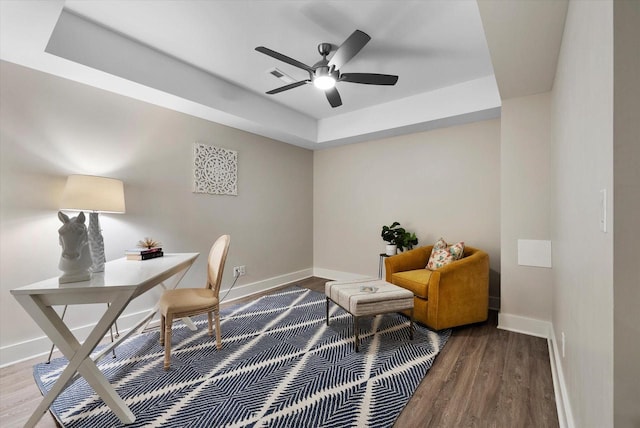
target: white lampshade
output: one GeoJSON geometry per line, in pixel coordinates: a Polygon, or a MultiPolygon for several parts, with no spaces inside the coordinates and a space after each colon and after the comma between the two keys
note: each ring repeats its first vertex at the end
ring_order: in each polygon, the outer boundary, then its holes
{"type": "Polygon", "coordinates": [[[120,180],[102,177],[83,175],[72,175],[67,178],[60,205],[61,209],[70,210],[82,210],[107,213],[125,213],[125,204],[123,186],[123,182],[120,180]]]}

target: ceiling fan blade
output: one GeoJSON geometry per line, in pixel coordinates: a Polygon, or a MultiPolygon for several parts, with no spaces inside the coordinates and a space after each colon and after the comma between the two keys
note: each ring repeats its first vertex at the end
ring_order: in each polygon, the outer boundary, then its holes
{"type": "Polygon", "coordinates": [[[328,63],[329,66],[333,66],[337,69],[339,69],[356,55],[369,41],[371,37],[365,33],[359,30],[357,30],[349,36],[337,50],[328,63]]]}
{"type": "Polygon", "coordinates": [[[305,70],[311,73],[313,73],[314,70],[309,66],[296,60],[289,57],[278,52],[272,50],[263,46],[255,47],[255,50],[269,56],[294,66],[305,70]]]}
{"type": "Polygon", "coordinates": [[[298,87],[311,82],[310,80],[302,80],[304,81],[300,81],[289,84],[266,92],[266,94],[274,94],[298,87]]]}
{"type": "Polygon", "coordinates": [[[327,99],[333,108],[335,108],[341,106],[342,104],[341,98],[336,88],[334,87],[329,89],[325,90],[325,94],[327,98],[327,99]]]}
{"type": "Polygon", "coordinates": [[[382,85],[395,85],[399,77],[395,75],[380,74],[372,73],[345,73],[340,75],[340,81],[363,84],[382,85]]]}

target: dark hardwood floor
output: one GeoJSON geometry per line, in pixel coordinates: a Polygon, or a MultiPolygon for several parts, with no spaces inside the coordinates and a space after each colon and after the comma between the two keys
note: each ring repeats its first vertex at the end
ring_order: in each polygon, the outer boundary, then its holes
{"type": "MultiPolygon", "coordinates": [[[[455,427],[538,428],[559,427],[554,395],[547,343],[545,339],[509,332],[497,329],[497,314],[492,312],[487,322],[454,329],[452,335],[396,422],[394,427],[455,427]]],[[[32,377],[31,367],[43,359],[38,358],[0,369],[0,427],[22,427],[42,397],[32,377]]],[[[321,278],[310,278],[294,284],[323,293],[326,280],[321,278]]],[[[37,427],[57,427],[54,419],[48,413],[41,420],[37,427]]],[[[254,296],[233,303],[251,300],[254,296]]]]}

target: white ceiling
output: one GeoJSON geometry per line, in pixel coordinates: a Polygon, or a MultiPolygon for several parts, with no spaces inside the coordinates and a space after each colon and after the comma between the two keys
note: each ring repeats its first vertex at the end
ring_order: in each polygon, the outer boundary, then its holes
{"type": "Polygon", "coordinates": [[[500,90],[514,96],[551,90],[566,10],[566,1],[481,0],[480,5],[474,0],[386,1],[240,1],[151,1],[147,0],[41,1],[4,1],[0,2],[0,52],[2,59],[300,146],[315,149],[500,116],[500,90]],[[316,46],[323,41],[338,47],[356,28],[369,34],[372,40],[339,71],[395,74],[400,77],[395,87],[337,83],[344,105],[333,109],[322,92],[310,84],[271,96],[264,92],[286,84],[267,73],[274,66],[298,80],[307,79],[306,72],[253,50],[262,45],[312,66],[320,58],[316,46]],[[504,41],[512,35],[519,35],[520,43],[529,43],[530,56],[504,41]],[[495,80],[491,59],[501,67],[494,73],[507,83],[506,87],[495,80]],[[541,22],[554,27],[540,30],[541,22]],[[509,57],[530,59],[510,62],[509,57]]]}

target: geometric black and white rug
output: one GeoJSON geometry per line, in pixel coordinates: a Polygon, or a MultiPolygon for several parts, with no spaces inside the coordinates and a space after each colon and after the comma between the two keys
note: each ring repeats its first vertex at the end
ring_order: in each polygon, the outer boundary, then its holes
{"type": "MultiPolygon", "coordinates": [[[[280,292],[262,297],[252,302],[227,308],[221,311],[222,350],[216,350],[215,337],[207,336],[206,315],[194,318],[198,331],[192,332],[180,322],[174,323],[171,370],[163,371],[163,348],[158,344],[159,332],[155,331],[133,336],[116,349],[117,358],[105,357],[97,365],[136,415],[136,421],[126,427],[385,427],[393,424],[449,337],[450,330],[435,332],[417,324],[413,341],[408,338],[407,319],[398,313],[360,319],[361,345],[359,354],[353,350],[352,317],[334,303],[330,305],[330,326],[325,325],[325,295],[304,288],[290,287],[280,292]]],[[[52,413],[63,427],[105,427],[124,426],[81,377],[60,395],[52,405],[52,413]]],[[[34,366],[34,376],[41,391],[47,392],[68,362],[65,358],[34,366]]]]}

